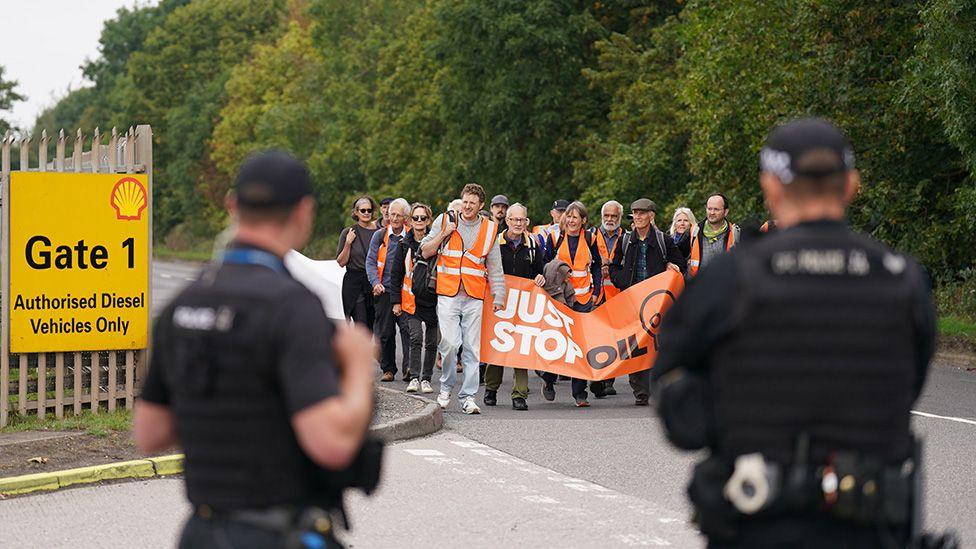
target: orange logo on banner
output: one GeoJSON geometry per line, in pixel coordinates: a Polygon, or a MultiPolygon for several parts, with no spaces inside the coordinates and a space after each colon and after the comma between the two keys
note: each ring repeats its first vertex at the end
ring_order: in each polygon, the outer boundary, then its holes
{"type": "Polygon", "coordinates": [[[117,182],[113,188],[111,194],[110,202],[116,213],[117,219],[124,220],[139,220],[148,203],[147,194],[145,189],[141,182],[131,177],[125,177],[117,182]]]}
{"type": "Polygon", "coordinates": [[[543,370],[580,379],[603,380],[651,368],[658,350],[657,333],[664,314],[684,288],[682,275],[669,270],[623,291],[590,313],[579,313],[554,300],[530,280],[505,275],[506,293],[505,307],[493,313],[491,300],[486,298],[483,313],[481,345],[481,360],[487,363],[520,368],[543,370]]]}

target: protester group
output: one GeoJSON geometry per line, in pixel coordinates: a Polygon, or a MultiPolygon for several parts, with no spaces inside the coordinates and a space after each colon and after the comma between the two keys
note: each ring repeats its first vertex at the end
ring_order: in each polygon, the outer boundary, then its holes
{"type": "MultiPolygon", "coordinates": [[[[354,223],[341,232],[336,253],[338,264],[346,268],[341,290],[345,317],[371,328],[380,347],[381,382],[394,382],[399,372],[408,393],[433,393],[433,370],[440,369],[438,404],[449,407],[455,386],[463,413],[480,414],[475,398],[480,384],[485,384],[484,404],[495,406],[503,372],[502,366],[481,363],[479,355],[483,300],[490,298],[496,311],[502,308],[505,292],[505,275],[531,279],[554,299],[577,311],[588,313],[630,286],[670,269],[692,278],[716,256],[731,249],[740,239],[740,227],[728,219],[730,201],[718,192],[707,199],[704,220],[700,224],[691,208],[679,207],[671,215],[670,228],[658,229],[658,206],[648,198],[633,200],[628,212],[620,202],[611,199],[601,206],[599,219],[592,219],[583,203],[556,198],[549,213],[550,222],[532,226],[528,207],[499,193],[488,202],[482,186],[468,183],[443,213],[436,215],[429,204],[385,197],[378,205],[370,195],[356,198],[350,214],[354,223]],[[403,351],[399,370],[396,363],[397,331],[403,351]],[[625,216],[630,220],[629,230],[624,228],[625,216]]],[[[597,399],[616,394],[613,379],[599,381],[569,380],[576,407],[589,407],[589,392],[597,399]]],[[[527,410],[529,371],[515,367],[511,406],[517,410],[527,410]]],[[[647,370],[630,375],[629,381],[638,407],[649,404],[649,376],[647,370]]],[[[541,393],[546,401],[554,401],[557,374],[537,371],[543,381],[541,393]]]]}

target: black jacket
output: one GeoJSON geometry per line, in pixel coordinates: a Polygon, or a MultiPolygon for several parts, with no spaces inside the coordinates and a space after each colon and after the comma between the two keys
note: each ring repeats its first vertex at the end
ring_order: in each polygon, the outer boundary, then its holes
{"type": "MultiPolygon", "coordinates": [[[[414,239],[413,231],[408,231],[401,242],[393,261],[391,276],[391,287],[395,289],[390,295],[391,304],[401,304],[401,290],[404,282],[406,267],[405,263],[406,257],[406,252],[408,248],[412,251],[412,256],[415,262],[419,254],[420,243],[414,239]]],[[[430,307],[436,306],[436,300],[432,300],[424,299],[423,294],[415,294],[415,299],[417,306],[430,307]]]]}
{"type": "MultiPolygon", "coordinates": [[[[609,267],[611,279],[616,287],[623,290],[633,285],[635,275],[639,241],[635,231],[631,231],[618,238],[615,246],[614,259],[609,267]],[[626,252],[622,252],[622,246],[625,239],[629,241],[626,252]]],[[[681,271],[685,272],[687,263],[686,258],[679,250],[670,236],[662,233],[666,249],[662,250],[655,232],[660,232],[657,228],[652,226],[647,236],[649,243],[648,252],[646,256],[646,263],[649,277],[664,272],[667,267],[667,263],[673,263],[678,266],[681,271]]]]}
{"type": "Polygon", "coordinates": [[[499,235],[499,247],[504,274],[533,280],[537,275],[543,274],[544,260],[545,251],[538,243],[533,235],[526,234],[527,239],[535,246],[534,253],[530,254],[530,246],[526,245],[526,239],[517,242],[515,248],[511,245],[504,232],[499,235]],[[534,256],[530,262],[530,255],[534,256]]]}
{"type": "MultiPolygon", "coordinates": [[[[690,257],[691,251],[691,236],[692,232],[690,229],[680,236],[678,240],[675,244],[679,251],[686,259],[690,257]]],[[[674,238],[666,233],[665,233],[668,238],[674,238]]]]}

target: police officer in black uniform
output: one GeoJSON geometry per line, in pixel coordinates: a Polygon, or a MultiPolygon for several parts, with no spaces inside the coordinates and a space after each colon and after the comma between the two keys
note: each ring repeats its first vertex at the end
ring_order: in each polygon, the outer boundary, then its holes
{"type": "MultiPolygon", "coordinates": [[[[238,220],[235,238],[218,264],[211,265],[160,314],[156,323],[148,375],[135,409],[134,434],[141,451],[154,452],[179,444],[184,449],[187,496],[195,510],[184,528],[180,547],[337,547],[332,527],[333,512],[341,507],[342,475],[363,465],[364,438],[372,411],[372,368],[376,350],[366,329],[351,326],[338,329],[326,318],[319,298],[290,276],[283,262],[284,253],[307,244],[313,224],[314,206],[308,172],[300,162],[286,153],[273,151],[252,156],[241,166],[228,207],[238,220]]],[[[369,468],[378,476],[378,466],[369,468]]]]}
{"type": "Polygon", "coordinates": [[[907,547],[917,529],[919,453],[910,429],[910,410],[921,391],[934,349],[934,314],[927,277],[915,261],[869,237],[852,232],[845,222],[845,210],[860,186],[850,143],[834,125],[819,119],[799,119],[770,133],[761,152],[761,186],[778,230],[730,254],[721,255],[692,283],[665,317],[659,336],[660,348],[653,374],[658,394],[659,411],[670,440],[684,449],[710,448],[711,456],[696,466],[689,490],[697,523],[712,547],[907,547]]]}

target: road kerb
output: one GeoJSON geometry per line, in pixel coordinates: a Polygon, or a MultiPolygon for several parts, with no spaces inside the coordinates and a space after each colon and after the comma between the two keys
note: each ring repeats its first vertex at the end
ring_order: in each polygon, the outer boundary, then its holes
{"type": "MultiPolygon", "coordinates": [[[[183,453],[137,460],[4,478],[0,478],[0,496],[24,494],[33,492],[54,490],[74,485],[130,478],[148,478],[156,476],[179,474],[183,472],[184,458],[183,453]]],[[[434,433],[443,426],[443,412],[435,402],[380,386],[380,390],[392,397],[414,399],[421,401],[425,406],[420,412],[388,422],[369,427],[371,433],[387,442],[419,437],[434,433]]]]}

